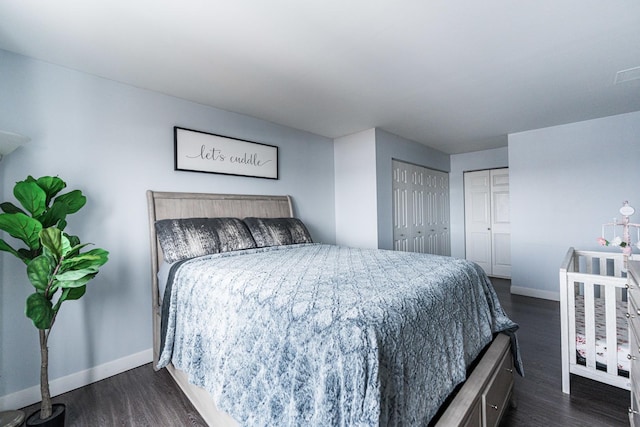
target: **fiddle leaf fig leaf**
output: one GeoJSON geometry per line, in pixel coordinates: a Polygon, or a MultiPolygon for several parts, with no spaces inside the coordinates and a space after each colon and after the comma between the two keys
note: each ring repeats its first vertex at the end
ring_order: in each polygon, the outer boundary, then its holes
{"type": "Polygon", "coordinates": [[[5,213],[0,215],[0,230],[6,231],[13,237],[21,240],[31,249],[37,249],[40,247],[39,234],[42,229],[40,222],[22,213],[5,213]]]}
{"type": "Polygon", "coordinates": [[[60,304],[64,301],[69,300],[76,300],[80,298],[85,294],[86,290],[86,285],[72,288],[67,288],[63,289],[60,299],[58,300],[58,304],[60,304]]]}
{"type": "Polygon", "coordinates": [[[46,298],[43,294],[37,292],[32,294],[27,298],[26,305],[26,310],[25,312],[26,316],[32,320],[35,327],[44,330],[50,328],[55,313],[51,301],[46,298]]]}
{"type": "Polygon", "coordinates": [[[50,227],[49,228],[43,229],[40,234],[40,238],[42,245],[48,249],[57,260],[59,260],[67,254],[72,249],[69,241],[57,227],[50,227]]]}
{"type": "MultiPolygon", "coordinates": [[[[71,236],[67,235],[67,239],[68,238],[72,247],[68,254],[66,256],[65,263],[67,266],[74,264],[74,261],[79,254],[80,250],[85,247],[92,243],[81,244],[77,236],[71,236]]],[[[69,266],[64,270],[70,269],[69,266]]]]}
{"type": "Polygon", "coordinates": [[[47,290],[51,275],[55,267],[55,261],[46,255],[40,255],[29,262],[27,269],[27,275],[32,285],[37,289],[43,292],[47,290]]]}
{"type": "Polygon", "coordinates": [[[36,217],[42,214],[46,208],[46,193],[36,182],[28,181],[17,182],[14,188],[14,195],[16,198],[28,212],[30,212],[32,216],[36,217]]]}
{"type": "Polygon", "coordinates": [[[66,187],[66,183],[58,177],[44,176],[37,179],[37,185],[45,191],[46,195],[46,205],[48,206],[51,201],[60,191],[66,187]]]}
{"type": "MultiPolygon", "coordinates": [[[[54,201],[53,205],[40,216],[37,218],[42,224],[44,229],[45,228],[56,226],[62,230],[65,228],[59,225],[66,217],[68,211],[68,207],[63,203],[57,203],[57,201],[54,201]]],[[[66,226],[66,222],[62,225],[66,226]]]]}
{"type": "MultiPolygon", "coordinates": [[[[108,252],[103,249],[97,248],[86,252],[66,259],[62,262],[61,271],[66,272],[66,271],[87,269],[97,272],[100,266],[104,265],[108,260],[108,252]]],[[[74,252],[76,248],[73,248],[70,253],[74,252]]],[[[82,247],[87,245],[79,245],[82,247]]]]}
{"type": "Polygon", "coordinates": [[[3,251],[8,252],[12,254],[22,260],[26,262],[25,259],[21,253],[12,247],[2,239],[0,239],[0,251],[3,251]]]}
{"type": "Polygon", "coordinates": [[[86,204],[86,197],[78,190],[74,190],[74,191],[58,196],[53,202],[51,206],[39,219],[43,223],[43,227],[58,226],[62,231],[66,226],[66,216],[75,213],[86,204]]]}
{"type": "Polygon", "coordinates": [[[23,210],[16,206],[12,203],[8,202],[5,202],[0,204],[0,208],[3,212],[8,213],[22,213],[26,215],[26,214],[23,210]]]}
{"type": "Polygon", "coordinates": [[[80,190],[74,190],[59,196],[55,199],[54,203],[64,203],[67,207],[67,214],[71,214],[75,213],[81,209],[86,203],[86,198],[80,190]]]}
{"type": "Polygon", "coordinates": [[[76,270],[78,271],[68,272],[56,276],[57,283],[56,284],[57,288],[67,289],[68,288],[78,288],[84,286],[92,279],[97,275],[97,272],[91,272],[88,270],[76,270]]]}

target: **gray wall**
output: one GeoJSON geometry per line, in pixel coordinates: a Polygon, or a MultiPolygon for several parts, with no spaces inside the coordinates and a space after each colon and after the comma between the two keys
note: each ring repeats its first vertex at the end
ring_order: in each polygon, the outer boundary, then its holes
{"type": "Polygon", "coordinates": [[[478,170],[508,167],[508,151],[507,147],[495,149],[454,155],[451,156],[451,171],[449,176],[450,192],[450,211],[451,233],[451,255],[460,258],[465,258],[464,196],[464,172],[478,170]]]}
{"type": "Polygon", "coordinates": [[[612,221],[614,217],[620,218],[619,210],[624,200],[628,200],[637,213],[631,218],[632,222],[640,222],[640,112],[615,116],[509,135],[509,155],[512,231],[512,292],[551,299],[558,299],[558,270],[568,248],[600,250],[595,240],[601,233],[601,224],[612,221]]]}
{"type": "MultiPolygon", "coordinates": [[[[21,133],[33,140],[0,162],[0,194],[3,200],[12,199],[13,184],[27,176],[58,175],[73,188],[81,189],[88,198],[87,207],[70,218],[68,231],[111,252],[110,261],[88,288],[87,295],[79,301],[65,303],[50,337],[50,376],[52,380],[111,362],[151,347],[150,264],[145,190],[265,194],[288,194],[293,196],[295,213],[308,225],[315,240],[335,243],[333,142],[328,139],[245,116],[200,105],[0,51],[0,129],[21,133]],[[280,180],[273,180],[173,171],[173,125],[256,141],[279,146],[280,180]]],[[[0,397],[38,384],[39,358],[36,330],[24,315],[25,299],[32,289],[26,278],[24,265],[9,254],[0,253],[0,397]]]]}

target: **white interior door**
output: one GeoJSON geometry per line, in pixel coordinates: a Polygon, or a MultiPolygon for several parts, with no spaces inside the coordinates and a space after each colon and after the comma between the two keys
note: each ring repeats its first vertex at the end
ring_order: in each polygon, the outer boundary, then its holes
{"type": "Polygon", "coordinates": [[[507,278],[511,276],[510,235],[509,177],[508,168],[468,172],[464,173],[465,199],[465,232],[466,258],[479,264],[488,275],[507,278]]]}
{"type": "Polygon", "coordinates": [[[492,262],[491,271],[494,276],[507,277],[511,276],[510,235],[510,214],[509,191],[509,174],[508,169],[490,170],[491,188],[491,201],[492,213],[491,218],[492,222],[491,226],[492,232],[492,262]]]}
{"type": "Polygon", "coordinates": [[[476,171],[474,172],[465,172],[464,177],[465,211],[465,236],[466,258],[477,263],[490,275],[492,263],[491,248],[491,205],[490,182],[489,171],[476,171]]]}

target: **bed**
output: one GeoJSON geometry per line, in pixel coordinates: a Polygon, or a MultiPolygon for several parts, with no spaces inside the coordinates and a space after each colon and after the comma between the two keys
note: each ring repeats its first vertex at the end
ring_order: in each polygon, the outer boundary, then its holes
{"type": "MultiPolygon", "coordinates": [[[[147,192],[151,239],[154,367],[166,367],[209,425],[497,425],[512,394],[513,368],[520,369],[514,325],[504,313],[486,276],[475,264],[451,258],[340,247],[309,242],[294,219],[291,199],[286,196],[261,196],[147,192]],[[186,223],[197,223],[203,218],[217,218],[226,224],[218,245],[235,248],[176,260],[170,256],[186,248],[162,250],[161,242],[186,223]],[[290,227],[286,233],[288,242],[263,242],[265,223],[271,227],[283,218],[290,227]],[[450,282],[449,287],[428,285],[439,274],[450,282]],[[242,224],[247,225],[255,246],[250,245],[242,224]],[[387,288],[381,288],[373,278],[385,277],[387,288]]],[[[208,252],[205,244],[185,245],[208,252]]]]}
{"type": "MultiPolygon", "coordinates": [[[[629,339],[627,321],[627,283],[623,254],[606,252],[576,250],[570,247],[560,268],[561,337],[562,377],[562,391],[570,395],[570,374],[578,375],[621,388],[629,390],[629,339]]],[[[638,259],[635,255],[629,259],[638,259]]]]}

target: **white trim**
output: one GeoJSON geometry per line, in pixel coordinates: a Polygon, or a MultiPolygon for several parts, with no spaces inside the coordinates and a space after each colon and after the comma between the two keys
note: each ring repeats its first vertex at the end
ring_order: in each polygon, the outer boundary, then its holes
{"type": "MultiPolygon", "coordinates": [[[[151,362],[153,358],[153,353],[151,347],[149,349],[84,370],[50,381],[50,387],[52,396],[56,396],[107,378],[151,362]]],[[[41,401],[40,386],[36,385],[4,396],[0,396],[0,410],[8,410],[25,407],[41,401]]]]}
{"type": "Polygon", "coordinates": [[[547,291],[529,288],[527,287],[520,287],[511,285],[511,294],[519,295],[537,298],[556,301],[560,301],[560,297],[559,292],[547,291]]]}

